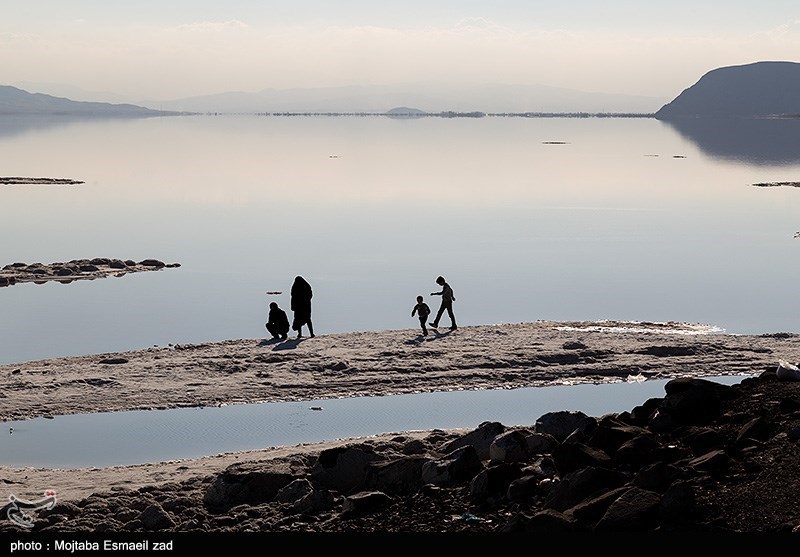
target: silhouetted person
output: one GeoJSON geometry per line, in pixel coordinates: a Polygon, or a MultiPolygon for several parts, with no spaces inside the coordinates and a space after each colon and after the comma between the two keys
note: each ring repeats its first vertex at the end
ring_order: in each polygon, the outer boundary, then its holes
{"type": "Polygon", "coordinates": [[[447,311],[451,324],[450,330],[455,330],[457,327],[452,307],[452,304],[455,300],[453,290],[443,277],[439,276],[436,281],[442,288],[442,292],[434,292],[430,295],[437,295],[442,297],[441,304],[434,320],[430,325],[433,328],[437,328],[440,320],[445,310],[447,311]]]}
{"type": "Polygon", "coordinates": [[[312,289],[308,282],[299,275],[295,279],[291,289],[291,309],[294,313],[292,329],[297,331],[297,338],[301,338],[303,325],[307,325],[309,330],[310,337],[314,337],[313,327],[311,319],[311,309],[312,289]]]}
{"type": "Polygon", "coordinates": [[[417,303],[412,310],[411,316],[413,317],[416,313],[418,316],[423,335],[427,335],[426,321],[431,312],[429,307],[423,300],[423,296],[419,295],[416,299],[417,303]]]}
{"type": "Polygon", "coordinates": [[[288,318],[284,310],[280,309],[276,302],[272,302],[269,304],[270,309],[266,326],[267,329],[274,339],[287,340],[290,328],[288,318]]]}

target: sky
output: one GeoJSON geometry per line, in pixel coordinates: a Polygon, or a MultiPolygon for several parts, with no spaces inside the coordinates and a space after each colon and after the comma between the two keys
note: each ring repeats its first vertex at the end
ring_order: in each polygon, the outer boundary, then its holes
{"type": "Polygon", "coordinates": [[[229,91],[418,83],[547,85],[588,91],[648,96],[670,100],[713,68],[770,60],[800,61],[800,4],[796,0],[726,1],[680,0],[645,2],[629,0],[544,0],[406,0],[402,2],[355,0],[138,0],[132,3],[101,0],[0,0],[0,84],[57,83],[124,96],[130,99],[167,100],[229,91]]]}

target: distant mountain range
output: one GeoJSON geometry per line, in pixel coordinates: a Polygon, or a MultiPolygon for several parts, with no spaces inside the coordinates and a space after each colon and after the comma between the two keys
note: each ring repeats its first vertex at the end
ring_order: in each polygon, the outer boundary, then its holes
{"type": "MultiPolygon", "coordinates": [[[[596,93],[538,85],[492,85],[458,86],[439,83],[424,83],[400,85],[374,85],[295,89],[267,89],[257,92],[230,92],[165,101],[143,101],[138,104],[113,104],[102,102],[84,102],[42,93],[31,93],[12,86],[0,86],[0,114],[94,116],[98,115],[147,116],[187,113],[373,113],[399,117],[418,117],[423,114],[451,113],[456,114],[498,113],[503,114],[536,113],[653,114],[659,119],[722,117],[800,117],[800,62],[765,61],[743,65],[718,68],[710,71],[670,102],[651,97],[596,93]]],[[[46,87],[52,94],[60,87],[49,83],[46,87]]]]}
{"type": "Polygon", "coordinates": [[[414,106],[427,113],[437,113],[446,111],[467,112],[592,112],[615,113],[626,112],[652,114],[669,99],[663,98],[597,93],[540,85],[488,85],[460,86],[426,82],[410,84],[286,89],[266,89],[255,92],[230,92],[168,100],[126,98],[106,92],[88,91],[64,84],[48,83],[18,82],[13,84],[21,89],[84,101],[101,101],[126,102],[156,110],[209,113],[321,112],[351,113],[355,112],[382,113],[396,106],[414,106]]]}
{"type": "Polygon", "coordinates": [[[32,93],[10,86],[0,86],[0,115],[58,115],[81,116],[117,116],[136,117],[164,115],[169,113],[130,104],[115,104],[95,102],[81,102],[39,93],[32,93]]]}
{"type": "Polygon", "coordinates": [[[780,61],[764,61],[745,65],[723,67],[710,71],[701,77],[699,81],[684,91],[672,101],[656,112],[656,118],[666,120],[679,118],[714,117],[800,117],[800,63],[780,61]]]}
{"type": "Polygon", "coordinates": [[[323,88],[267,89],[257,92],[231,92],[166,101],[144,102],[145,106],[178,111],[236,113],[295,112],[355,112],[382,113],[396,106],[412,106],[429,113],[448,111],[469,112],[474,111],[495,112],[629,112],[654,113],[666,100],[650,97],[589,92],[538,85],[488,85],[460,86],[432,83],[417,84],[354,86],[323,88]]]}

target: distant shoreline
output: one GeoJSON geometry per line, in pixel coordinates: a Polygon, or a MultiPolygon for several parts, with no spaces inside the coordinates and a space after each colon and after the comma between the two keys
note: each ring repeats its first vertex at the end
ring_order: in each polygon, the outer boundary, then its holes
{"type": "Polygon", "coordinates": [[[445,118],[473,118],[498,117],[533,118],[634,118],[651,119],[655,118],[655,113],[579,112],[459,112],[452,111],[411,113],[405,114],[401,113],[357,111],[353,112],[301,111],[257,112],[215,112],[211,111],[192,115],[219,116],[251,116],[274,117],[382,117],[396,119],[445,118]]]}

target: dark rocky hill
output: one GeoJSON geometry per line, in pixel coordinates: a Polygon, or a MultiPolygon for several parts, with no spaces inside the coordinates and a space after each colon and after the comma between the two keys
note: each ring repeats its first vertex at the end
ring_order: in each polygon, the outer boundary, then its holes
{"type": "Polygon", "coordinates": [[[800,115],[800,63],[781,61],[763,61],[750,64],[718,68],[707,73],[696,83],[684,91],[671,102],[663,106],[656,114],[656,118],[664,120],[679,118],[699,117],[780,117],[800,115]]]}
{"type": "Polygon", "coordinates": [[[154,116],[172,114],[176,113],[152,110],[147,108],[130,104],[116,104],[93,102],[81,102],[59,97],[36,93],[32,93],[10,86],[0,86],[0,115],[71,115],[82,116],[154,116]]]}

